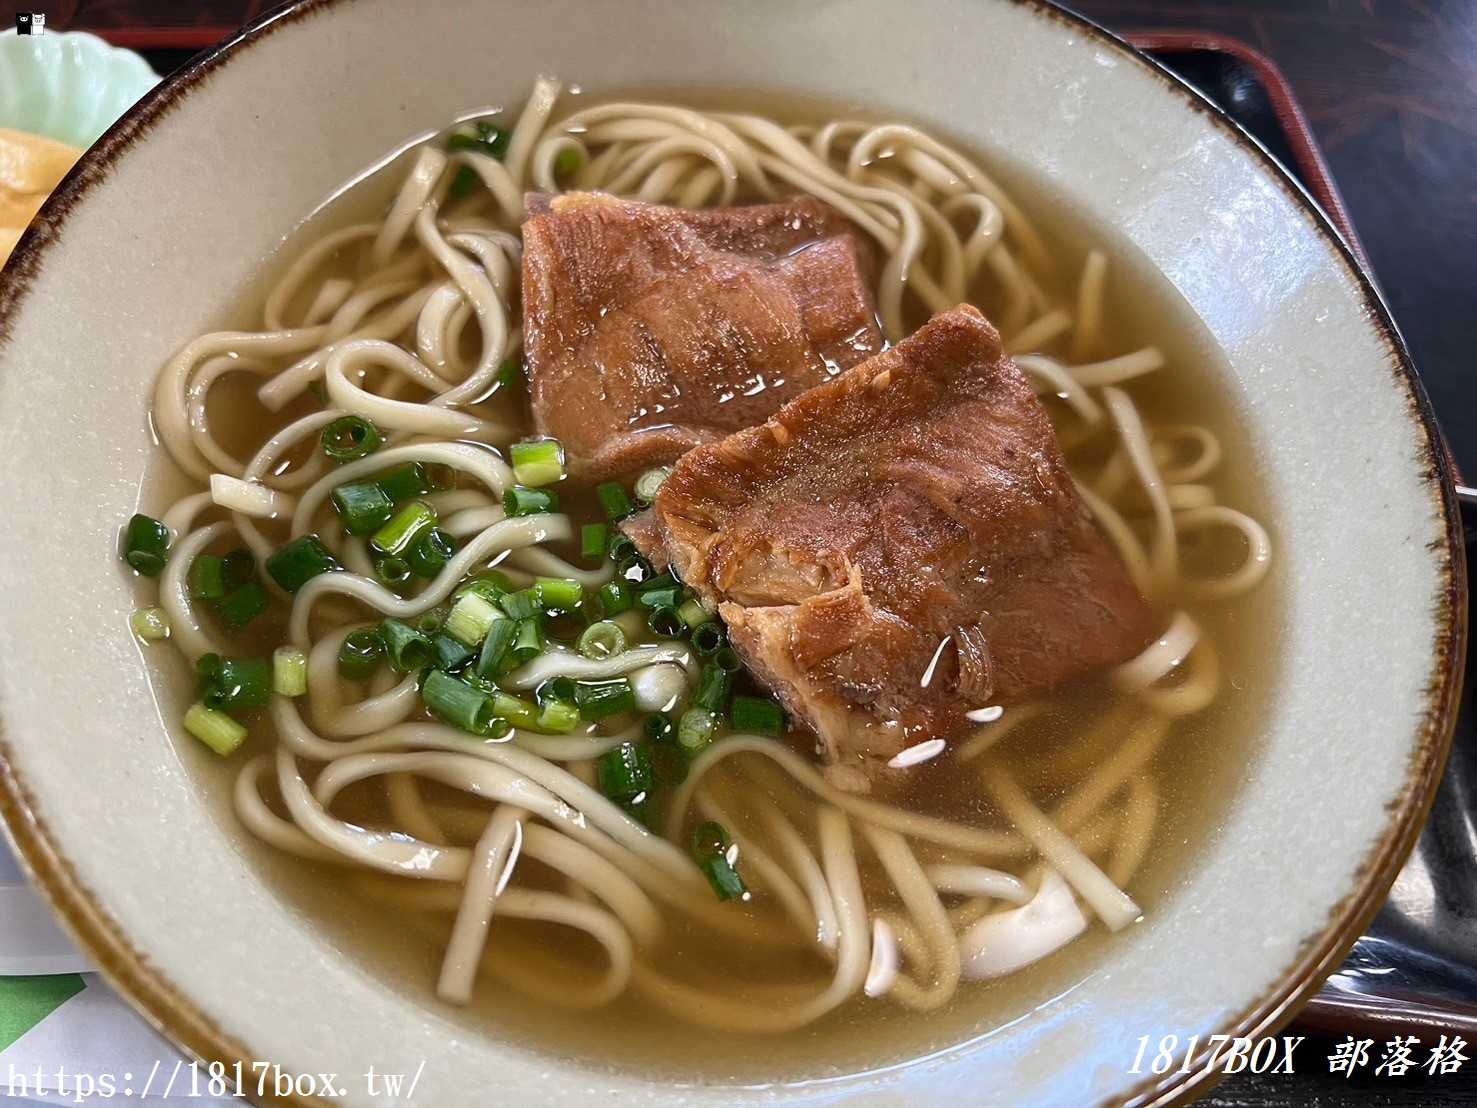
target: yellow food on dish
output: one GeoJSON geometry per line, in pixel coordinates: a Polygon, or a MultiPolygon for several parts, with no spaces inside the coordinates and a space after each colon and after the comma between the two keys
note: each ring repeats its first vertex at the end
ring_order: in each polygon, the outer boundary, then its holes
{"type": "Polygon", "coordinates": [[[40,136],[0,128],[0,264],[4,263],[17,243],[21,234],[54,188],[81,155],[80,149],[40,136]]]}

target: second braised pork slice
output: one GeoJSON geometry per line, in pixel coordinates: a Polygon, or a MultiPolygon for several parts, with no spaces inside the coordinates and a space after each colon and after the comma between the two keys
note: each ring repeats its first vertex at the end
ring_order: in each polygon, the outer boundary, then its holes
{"type": "Polygon", "coordinates": [[[936,317],[909,339],[787,404],[766,423],[686,454],[662,487],[651,513],[628,527],[638,544],[670,559],[675,572],[720,612],[747,663],[818,736],[834,782],[857,789],[892,772],[885,763],[906,747],[956,732],[967,711],[1030,696],[1093,668],[1126,660],[1146,646],[1155,628],[1149,607],[1085,514],[1046,414],[984,317],[967,305],[936,317]]]}
{"type": "Polygon", "coordinates": [[[853,230],[840,214],[808,198],[782,204],[695,211],[622,201],[602,194],[580,193],[554,197],[530,196],[524,232],[524,330],[534,415],[541,432],[562,440],[580,470],[597,479],[674,460],[689,448],[762,421],[789,399],[875,353],[883,345],[853,230]]]}

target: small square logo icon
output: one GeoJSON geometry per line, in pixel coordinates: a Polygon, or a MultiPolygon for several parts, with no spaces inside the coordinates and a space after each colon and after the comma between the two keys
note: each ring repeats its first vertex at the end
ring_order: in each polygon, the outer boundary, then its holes
{"type": "Polygon", "coordinates": [[[16,32],[21,35],[39,35],[44,34],[45,22],[45,15],[41,13],[33,13],[17,12],[15,16],[16,32]]]}

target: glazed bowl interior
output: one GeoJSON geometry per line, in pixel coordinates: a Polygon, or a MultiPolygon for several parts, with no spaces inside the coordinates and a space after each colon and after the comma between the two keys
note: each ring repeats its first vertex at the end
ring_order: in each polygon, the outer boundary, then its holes
{"type": "Polygon", "coordinates": [[[338,186],[399,144],[475,107],[517,101],[539,72],[554,72],[594,92],[780,94],[915,121],[952,136],[1055,203],[1170,292],[1200,338],[1265,484],[1278,548],[1278,614],[1265,631],[1273,667],[1251,753],[1221,813],[1148,922],[1105,944],[1083,980],[1017,1018],[878,1072],[813,1073],[769,1092],[775,1099],[936,1095],[971,1102],[1084,1103],[1174,1093],[1205,1077],[1196,1069],[1155,1078],[1129,1072],[1141,1037],[1266,1030],[1314,986],[1377,903],[1410,843],[1444,752],[1463,628],[1449,497],[1422,400],[1377,301],[1329,230],[1259,152],[1170,79],[1079,22],[1040,5],[999,0],[835,0],[807,5],[554,1],[543,3],[314,3],[266,25],[147,98],[78,168],[0,280],[0,429],[14,477],[0,485],[12,549],[30,552],[0,572],[0,735],[4,815],[24,861],[105,971],[171,1035],[207,1057],[267,1059],[295,1072],[422,1072],[417,1096],[440,1105],[482,1104],[492,1074],[506,1099],[545,1101],[597,1085],[632,1101],[739,1102],[754,1094],[729,1085],[681,1088],[618,1065],[595,1076],[572,1041],[534,1050],[472,1025],[415,989],[399,987],[289,898],[232,819],[212,756],[165,726],[126,624],[135,592],[115,556],[118,522],[134,508],[152,447],[146,419],[156,369],[190,337],[218,324],[294,226],[338,186]]]}

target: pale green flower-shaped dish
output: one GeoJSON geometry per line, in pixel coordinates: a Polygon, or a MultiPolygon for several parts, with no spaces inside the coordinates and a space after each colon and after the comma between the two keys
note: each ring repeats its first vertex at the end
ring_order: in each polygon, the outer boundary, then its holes
{"type": "Polygon", "coordinates": [[[94,35],[78,32],[54,32],[22,37],[12,30],[0,34],[0,127],[48,137],[83,149],[93,144],[118,117],[160,80],[138,53],[113,47],[94,35]]]}

